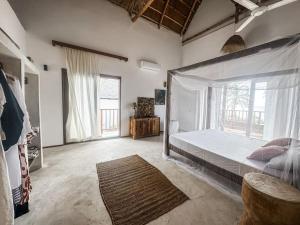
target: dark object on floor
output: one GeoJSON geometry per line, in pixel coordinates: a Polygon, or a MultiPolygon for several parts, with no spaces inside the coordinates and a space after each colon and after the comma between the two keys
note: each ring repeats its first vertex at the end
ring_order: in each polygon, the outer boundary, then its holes
{"type": "Polygon", "coordinates": [[[260,225],[296,225],[300,224],[300,191],[277,178],[258,173],[249,173],[244,176],[242,191],[242,196],[244,204],[244,211],[240,221],[240,225],[247,225],[251,224],[260,225]]]}
{"type": "Polygon", "coordinates": [[[24,215],[25,214],[29,212],[29,206],[27,201],[25,204],[21,205],[14,205],[14,210],[15,216],[13,217],[17,218],[24,215]]]}
{"type": "Polygon", "coordinates": [[[134,139],[142,138],[146,137],[155,136],[159,136],[160,134],[160,118],[158,117],[154,117],[148,118],[150,117],[144,118],[138,118],[130,117],[130,125],[129,130],[130,136],[134,139]]]}
{"type": "Polygon", "coordinates": [[[178,206],[189,199],[186,195],[173,185],[158,169],[154,167],[137,155],[97,164],[97,170],[99,181],[99,186],[102,197],[108,211],[112,220],[113,225],[144,225],[166,213],[178,206]]]}

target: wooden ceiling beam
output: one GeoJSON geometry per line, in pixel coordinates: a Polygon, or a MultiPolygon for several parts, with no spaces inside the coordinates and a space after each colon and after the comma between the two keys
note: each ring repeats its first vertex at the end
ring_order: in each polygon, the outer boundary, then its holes
{"type": "Polygon", "coordinates": [[[188,8],[191,8],[192,6],[183,0],[177,0],[180,2],[188,8]]]}
{"type": "Polygon", "coordinates": [[[158,25],[158,22],[152,18],[148,16],[144,15],[142,15],[142,17],[158,25]]]}
{"type": "Polygon", "coordinates": [[[132,18],[132,22],[135,22],[138,18],[144,14],[144,13],[150,6],[154,0],[147,0],[146,4],[145,4],[141,10],[132,18]]]}
{"type": "MultiPolygon", "coordinates": [[[[156,24],[158,24],[158,22],[151,18],[145,15],[142,15],[142,19],[143,18],[147,20],[156,24]]],[[[161,25],[166,28],[166,29],[171,31],[177,34],[179,33],[173,30],[169,27],[168,27],[163,24],[161,25]]]]}
{"type": "Polygon", "coordinates": [[[165,16],[168,5],[170,0],[166,0],[163,12],[161,15],[161,17],[160,21],[158,25],[159,30],[163,21],[164,16],[165,16]]]}
{"type": "Polygon", "coordinates": [[[183,27],[181,31],[181,36],[184,34],[185,30],[187,27],[189,21],[192,15],[198,1],[199,0],[194,0],[193,4],[188,15],[188,17],[187,17],[183,27]]]}
{"type": "MultiPolygon", "coordinates": [[[[180,11],[173,6],[172,4],[172,0],[170,0],[166,11],[166,14],[168,14],[168,10],[170,13],[170,11],[177,15],[178,16],[182,18],[186,18],[186,15],[185,15],[180,11]]],[[[163,11],[165,3],[164,5],[163,3],[167,0],[163,1],[155,0],[157,1],[154,1],[152,5],[150,7],[154,8],[154,9],[159,11],[161,13],[163,11]]]]}
{"type": "MultiPolygon", "coordinates": [[[[164,17],[167,18],[176,24],[181,27],[183,27],[183,24],[182,24],[169,16],[165,14],[164,17]]],[[[161,12],[155,8],[151,6],[150,5],[149,9],[153,10],[160,14],[162,14],[162,12],[161,12]]],[[[159,25],[159,24],[157,21],[156,23],[159,25]]],[[[161,24],[162,26],[162,23],[161,24]]]]}

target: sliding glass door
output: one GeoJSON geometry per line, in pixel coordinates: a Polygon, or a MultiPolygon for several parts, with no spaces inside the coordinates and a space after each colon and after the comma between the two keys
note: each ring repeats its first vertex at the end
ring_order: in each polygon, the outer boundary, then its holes
{"type": "Polygon", "coordinates": [[[99,88],[98,86],[99,94],[98,105],[99,131],[100,137],[115,137],[120,136],[120,108],[121,100],[120,96],[121,88],[121,79],[120,77],[104,75],[100,75],[99,82],[98,81],[99,88]]]}
{"type": "Polygon", "coordinates": [[[244,135],[250,137],[261,138],[263,137],[264,125],[265,110],[266,88],[267,82],[259,82],[249,81],[247,82],[234,82],[227,86],[223,90],[223,108],[224,110],[222,114],[223,127],[224,131],[244,135]]]}

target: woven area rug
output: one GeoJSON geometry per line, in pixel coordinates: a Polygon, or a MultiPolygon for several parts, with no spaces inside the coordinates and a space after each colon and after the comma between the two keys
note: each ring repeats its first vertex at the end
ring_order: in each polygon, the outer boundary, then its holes
{"type": "Polygon", "coordinates": [[[186,195],[177,188],[156,168],[137,155],[132,156],[115,160],[97,164],[97,170],[99,181],[99,186],[102,197],[108,211],[112,220],[113,225],[144,225],[173,209],[189,199],[186,195]]]}

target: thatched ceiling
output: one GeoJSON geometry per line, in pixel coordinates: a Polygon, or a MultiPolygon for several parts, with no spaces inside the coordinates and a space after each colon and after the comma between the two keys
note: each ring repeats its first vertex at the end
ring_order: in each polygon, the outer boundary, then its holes
{"type": "Polygon", "coordinates": [[[193,17],[196,12],[202,1],[203,0],[108,0],[111,2],[127,10],[133,21],[136,21],[138,17],[142,17],[158,25],[158,27],[163,26],[181,35],[185,33],[193,17]]]}

